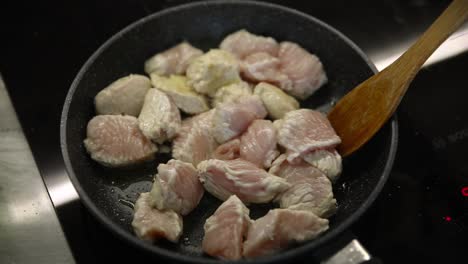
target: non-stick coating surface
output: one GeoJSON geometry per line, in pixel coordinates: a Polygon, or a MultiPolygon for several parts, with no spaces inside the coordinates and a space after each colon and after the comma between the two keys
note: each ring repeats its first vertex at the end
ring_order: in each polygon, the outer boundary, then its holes
{"type": "MultiPolygon", "coordinates": [[[[61,133],[62,149],[69,174],[83,202],[92,213],[115,233],[131,243],[148,251],[180,261],[206,263],[213,260],[203,255],[200,248],[205,219],[212,214],[220,202],[208,194],[204,196],[197,209],[184,219],[184,233],[179,244],[159,243],[153,245],[140,241],[134,236],[130,225],[133,213],[132,205],[139,193],[148,191],[158,163],[167,161],[171,156],[161,155],[157,160],[133,169],[106,169],[89,158],[82,143],[86,135],[86,123],[95,115],[93,101],[94,96],[103,88],[117,78],[133,73],[143,74],[143,62],[152,55],[185,40],[206,51],[217,46],[226,35],[242,28],[254,33],[273,37],[280,41],[286,40],[298,43],[321,59],[329,79],[328,83],[301,106],[310,108],[327,107],[356,85],[371,75],[375,69],[358,48],[342,35],[318,20],[293,10],[269,4],[246,2],[210,2],[182,6],[155,14],[138,21],[117,34],[104,44],[85,64],[76,78],[68,94],[63,111],[61,133]]],[[[259,262],[284,261],[305,253],[328,241],[346,228],[359,217],[375,198],[383,186],[392,164],[396,149],[396,120],[392,119],[365,147],[351,157],[344,159],[344,173],[333,188],[339,204],[339,211],[330,220],[330,229],[318,239],[290,249],[282,253],[258,259],[259,262]]],[[[256,218],[265,214],[270,206],[250,206],[252,218],[256,218]]]]}

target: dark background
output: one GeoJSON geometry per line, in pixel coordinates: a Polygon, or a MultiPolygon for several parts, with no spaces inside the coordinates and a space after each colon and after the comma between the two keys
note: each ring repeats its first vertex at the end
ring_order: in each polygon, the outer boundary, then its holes
{"type": "MultiPolygon", "coordinates": [[[[352,229],[372,254],[378,256],[386,263],[464,263],[468,218],[468,197],[462,196],[461,189],[468,184],[468,118],[466,74],[468,67],[468,52],[423,69],[412,84],[398,111],[400,139],[396,162],[388,183],[373,207],[352,229]]],[[[89,57],[104,41],[130,23],[156,11],[190,1],[168,0],[163,1],[149,0],[108,0],[96,1],[85,0],[81,1],[16,1],[2,4],[0,12],[0,70],[45,183],[48,187],[60,180],[66,179],[59,144],[59,122],[64,99],[70,85],[79,69],[89,57]]],[[[447,5],[450,1],[422,0],[345,1],[341,0],[321,1],[268,1],[292,7],[315,16],[343,32],[374,59],[391,49],[419,35],[447,5]]],[[[83,263],[145,258],[119,241],[95,222],[78,201],[55,207],[72,250],[78,262],[83,263]]]]}

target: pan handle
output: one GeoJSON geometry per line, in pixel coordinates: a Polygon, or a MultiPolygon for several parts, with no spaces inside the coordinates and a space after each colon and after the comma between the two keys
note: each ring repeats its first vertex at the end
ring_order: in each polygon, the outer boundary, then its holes
{"type": "Polygon", "coordinates": [[[352,239],[349,243],[342,248],[332,256],[324,261],[321,262],[321,264],[381,264],[382,262],[377,258],[373,258],[357,239],[352,239]]]}
{"type": "Polygon", "coordinates": [[[382,264],[383,262],[379,259],[372,256],[358,240],[358,238],[352,232],[348,230],[339,235],[334,239],[333,243],[328,243],[312,253],[312,254],[316,261],[316,263],[325,264],[382,264]]]}

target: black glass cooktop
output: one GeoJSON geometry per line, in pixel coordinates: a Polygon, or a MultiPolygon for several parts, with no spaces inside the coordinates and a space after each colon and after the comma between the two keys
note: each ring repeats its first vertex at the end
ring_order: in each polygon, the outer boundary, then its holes
{"type": "MultiPolygon", "coordinates": [[[[465,258],[468,217],[468,116],[466,80],[468,52],[435,64],[422,70],[411,86],[398,111],[400,139],[396,161],[388,182],[374,205],[351,229],[367,249],[386,263],[463,263],[465,258]]],[[[59,121],[64,98],[75,75],[88,57],[107,39],[126,25],[144,16],[162,9],[190,1],[166,0],[107,0],[97,1],[83,0],[79,1],[37,1],[26,4],[17,0],[15,6],[2,7],[2,32],[0,70],[10,94],[44,181],[49,190],[67,180],[59,145],[59,121]]],[[[423,31],[450,1],[418,0],[351,1],[339,0],[317,1],[277,1],[273,2],[289,6],[308,13],[332,25],[347,35],[375,60],[388,52],[423,31]]],[[[148,257],[119,240],[100,225],[82,206],[79,200],[61,202],[51,192],[51,197],[73,254],[78,263],[108,262],[129,260],[144,261],[148,257]]]]}

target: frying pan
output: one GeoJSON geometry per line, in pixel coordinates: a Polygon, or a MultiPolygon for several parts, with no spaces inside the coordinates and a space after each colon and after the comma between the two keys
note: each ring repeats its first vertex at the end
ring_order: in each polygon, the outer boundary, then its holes
{"type": "MultiPolygon", "coordinates": [[[[95,217],[119,237],[131,244],[155,256],[176,262],[195,263],[215,263],[220,262],[201,253],[201,242],[203,235],[203,224],[221,203],[209,194],[205,194],[197,209],[184,218],[184,232],[180,242],[176,245],[163,241],[153,244],[142,241],[134,235],[131,226],[133,214],[132,205],[139,193],[149,191],[158,164],[169,159],[169,155],[159,155],[157,160],[129,169],[107,169],[91,160],[82,143],[86,135],[86,123],[95,115],[93,98],[101,89],[118,78],[133,73],[143,73],[143,62],[152,55],[185,40],[206,51],[217,46],[225,35],[244,28],[253,33],[270,36],[280,41],[286,40],[298,43],[321,59],[329,79],[328,83],[309,99],[302,103],[302,107],[326,109],[352,88],[376,72],[376,68],[356,45],[332,27],[306,14],[279,5],[246,1],[216,1],[195,3],[164,10],[137,21],[116,34],[101,46],[84,65],[73,82],[65,101],[61,122],[61,148],[68,173],[83,203],[95,217]]],[[[334,186],[334,193],[339,204],[338,212],[330,219],[330,229],[315,240],[293,246],[287,250],[268,256],[255,259],[255,263],[285,263],[304,256],[333,241],[365,212],[376,198],[385,183],[391,169],[397,146],[397,122],[394,116],[370,142],[357,152],[343,161],[343,174],[334,186]]],[[[257,218],[265,214],[270,209],[270,205],[250,206],[252,218],[257,218]]],[[[243,260],[238,263],[251,261],[243,260]]]]}

